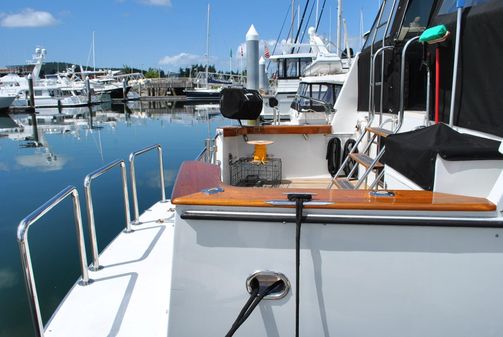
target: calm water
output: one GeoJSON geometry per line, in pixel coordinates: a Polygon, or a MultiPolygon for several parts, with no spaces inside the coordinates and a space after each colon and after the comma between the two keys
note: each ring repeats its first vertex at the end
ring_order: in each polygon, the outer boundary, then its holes
{"type": "MultiPolygon", "coordinates": [[[[208,135],[214,136],[214,127],[230,123],[214,113],[218,110],[214,107],[178,105],[167,102],[144,103],[136,102],[128,106],[118,105],[103,107],[94,107],[91,119],[88,108],[57,111],[40,110],[37,119],[47,119],[37,126],[40,147],[33,147],[33,142],[25,139],[36,135],[31,125],[33,118],[29,115],[10,115],[14,119],[28,126],[22,132],[1,132],[0,150],[0,337],[34,336],[16,239],[16,229],[20,220],[68,185],[75,185],[79,190],[85,233],[87,237],[87,221],[83,188],[83,180],[86,174],[116,159],[127,160],[129,153],[152,144],[161,143],[164,153],[164,165],[167,195],[170,195],[179,165],[185,160],[192,160],[199,154],[208,135]]],[[[47,320],[79,275],[79,263],[71,200],[66,200],[30,228],[29,237],[33,263],[43,316],[47,320]]],[[[117,168],[93,182],[93,197],[98,238],[100,250],[113,239],[124,226],[124,215],[120,183],[120,172],[117,168]]],[[[144,210],[160,199],[158,163],[155,151],[138,158],[136,170],[140,210],[144,210]]],[[[8,120],[4,115],[0,120],[0,128],[10,125],[8,120]]]]}

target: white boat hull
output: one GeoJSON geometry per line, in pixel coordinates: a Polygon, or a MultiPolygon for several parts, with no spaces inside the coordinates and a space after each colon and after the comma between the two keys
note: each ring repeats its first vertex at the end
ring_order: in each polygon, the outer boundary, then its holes
{"type": "MultiPolygon", "coordinates": [[[[500,286],[503,279],[503,246],[497,229],[480,228],[313,224],[302,225],[301,249],[300,336],[355,336],[364,337],[387,336],[393,337],[498,336],[503,330],[503,323],[499,318],[503,290],[500,286]]],[[[238,332],[238,336],[294,336],[295,304],[295,223],[206,220],[184,220],[177,218],[174,255],[169,336],[220,336],[226,333],[249,296],[244,286],[248,276],[259,270],[280,272],[287,276],[293,286],[290,292],[284,299],[263,301],[238,332]],[[195,317],[199,318],[197,324],[189,324],[195,317]]],[[[246,211],[262,214],[264,210],[248,209],[246,211]]],[[[282,212],[292,213],[291,209],[282,212]]]]}

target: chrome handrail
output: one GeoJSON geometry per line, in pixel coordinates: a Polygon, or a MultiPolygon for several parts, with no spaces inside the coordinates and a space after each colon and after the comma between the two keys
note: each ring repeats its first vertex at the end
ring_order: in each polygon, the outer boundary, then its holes
{"type": "Polygon", "coordinates": [[[124,232],[128,233],[132,232],[131,225],[129,199],[127,185],[127,178],[125,160],[117,160],[87,175],[84,180],[84,185],[88,219],[88,224],[90,237],[93,256],[93,261],[92,270],[96,271],[100,269],[98,247],[96,234],[94,212],[91,189],[91,184],[93,180],[108,172],[115,167],[120,166],[122,179],[122,184],[124,200],[125,216],[126,224],[124,232]]]}
{"type": "Polygon", "coordinates": [[[134,152],[129,155],[130,169],[130,173],[132,189],[133,196],[134,216],[133,224],[138,224],[139,220],[139,211],[138,206],[137,193],[135,173],[135,159],[136,157],[152,150],[156,149],[158,150],[159,158],[160,177],[161,183],[161,202],[166,202],[165,189],[164,173],[162,153],[162,148],[160,144],[156,144],[147,147],[141,150],[134,152]]]}
{"type": "MultiPolygon", "coordinates": [[[[374,118],[375,114],[374,90],[375,88],[375,63],[378,55],[386,50],[395,48],[393,47],[395,46],[386,46],[379,48],[373,56],[372,59],[371,67],[373,71],[371,72],[370,81],[370,101],[371,103],[369,107],[369,126],[371,126],[371,124],[374,118]]],[[[381,79],[381,83],[382,81],[384,79],[381,79]]],[[[381,113],[382,116],[382,110],[380,113],[381,113]]]]}
{"type": "Polygon", "coordinates": [[[415,42],[419,40],[420,36],[416,36],[416,37],[410,39],[405,45],[402,51],[401,67],[400,86],[400,100],[399,115],[399,119],[398,124],[393,133],[397,133],[400,129],[403,123],[404,114],[404,110],[405,82],[405,67],[406,53],[410,45],[414,42],[415,42]]]}
{"type": "Polygon", "coordinates": [[[78,285],[85,286],[92,282],[88,275],[86,254],[84,237],[83,233],[81,212],[78,192],[76,188],[72,186],[68,186],[22,220],[19,224],[17,230],[17,240],[19,246],[25,281],[29,299],[30,308],[37,337],[44,337],[44,330],[38,297],[31,260],[28,238],[28,231],[31,225],[42,217],[66,198],[71,195],[73,202],[74,217],[77,235],[77,241],[79,250],[81,266],[82,278],[78,285]]]}

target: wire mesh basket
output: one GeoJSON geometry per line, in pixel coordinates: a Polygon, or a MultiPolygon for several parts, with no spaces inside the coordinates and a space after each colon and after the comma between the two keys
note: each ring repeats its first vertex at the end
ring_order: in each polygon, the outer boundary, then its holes
{"type": "Polygon", "coordinates": [[[282,173],[282,168],[281,159],[277,158],[269,158],[265,163],[253,162],[253,158],[246,157],[248,158],[242,158],[230,163],[230,175],[231,179],[230,184],[233,186],[245,186],[249,187],[251,186],[278,185],[281,183],[282,173]]]}

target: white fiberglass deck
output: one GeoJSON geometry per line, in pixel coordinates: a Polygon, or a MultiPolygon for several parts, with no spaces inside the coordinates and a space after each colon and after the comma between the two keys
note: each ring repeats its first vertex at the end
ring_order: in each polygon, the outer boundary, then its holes
{"type": "Polygon", "coordinates": [[[174,224],[174,210],[170,202],[156,204],[142,214],[139,225],[133,226],[134,232],[129,234],[122,233],[100,254],[100,264],[104,268],[96,272],[90,272],[90,277],[94,282],[87,286],[75,285],[64,300],[46,327],[45,336],[87,336],[167,336],[168,312],[170,296],[171,270],[174,224]]]}

